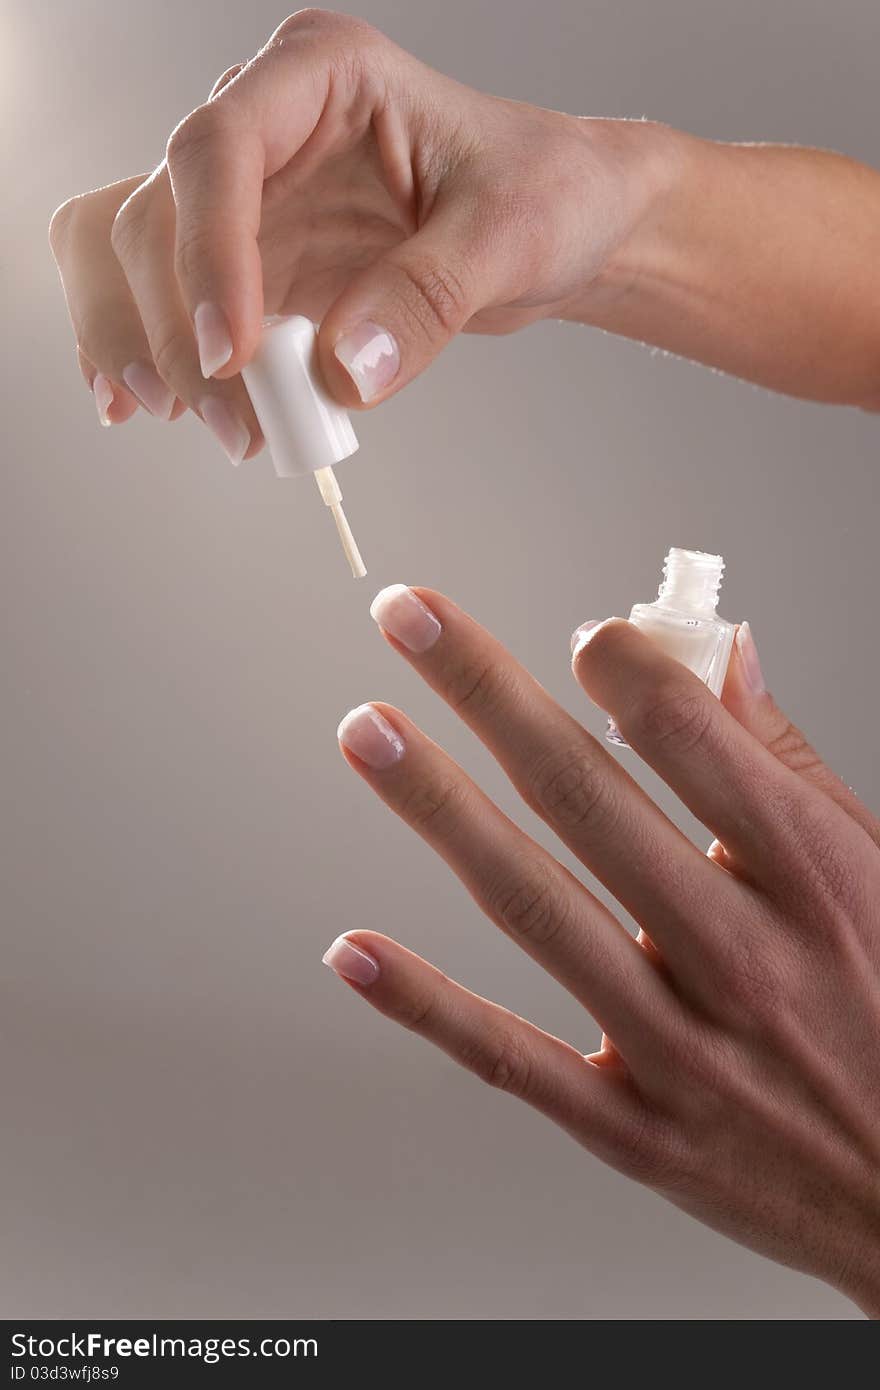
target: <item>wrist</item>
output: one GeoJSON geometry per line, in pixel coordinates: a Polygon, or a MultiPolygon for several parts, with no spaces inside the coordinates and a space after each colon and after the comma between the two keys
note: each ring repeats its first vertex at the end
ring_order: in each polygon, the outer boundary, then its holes
{"type": "Polygon", "coordinates": [[[611,204],[618,233],[600,267],[587,264],[582,283],[567,305],[563,318],[615,329],[615,310],[637,298],[641,287],[663,273],[663,267],[681,252],[688,219],[686,211],[697,147],[705,143],[661,123],[639,120],[613,120],[577,118],[592,160],[598,159],[606,171],[607,200],[611,204]]]}

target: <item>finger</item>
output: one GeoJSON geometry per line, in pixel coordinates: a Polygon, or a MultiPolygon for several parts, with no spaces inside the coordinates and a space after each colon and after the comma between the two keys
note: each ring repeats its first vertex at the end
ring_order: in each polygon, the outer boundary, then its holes
{"type": "Polygon", "coordinates": [[[216,97],[245,67],[245,62],[231,65],[216,81],[212,87],[209,96],[209,101],[216,97]]]}
{"type": "MultiPolygon", "coordinates": [[[[107,412],[110,424],[123,423],[134,414],[143,403],[127,387],[108,381],[107,385],[113,396],[107,412]]],[[[77,354],[80,370],[91,390],[96,393],[95,378],[98,374],[95,366],[78,347],[77,354]]],[[[175,398],[171,412],[168,418],[170,422],[174,422],[187,414],[187,408],[179,398],[175,398]]],[[[98,415],[102,417],[102,411],[99,405],[98,415]]]]}
{"type": "Polygon", "coordinates": [[[347,85],[354,82],[351,35],[364,26],[343,17],[307,10],[286,20],[246,68],[188,117],[173,132],[167,147],[167,162],[176,209],[175,266],[183,303],[196,332],[206,376],[232,377],[250,360],[259,342],[263,312],[263,274],[258,243],[264,182],[287,165],[314,134],[330,95],[344,107],[348,102],[347,85]],[[332,64],[332,55],[348,51],[349,62],[332,64]]]}
{"type": "Polygon", "coordinates": [[[787,767],[818,788],[838,805],[880,846],[880,823],[854,792],[824,762],[800,730],[778,706],[765,685],[758,653],[749,623],[739,625],[723,693],[723,703],[737,721],[787,767]]]}
{"type": "Polygon", "coordinates": [[[452,1059],[490,1085],[520,1098],[559,1124],[599,1157],[625,1171],[649,1166],[657,1139],[647,1140],[651,1131],[661,1132],[656,1119],[626,1074],[593,1063],[572,1047],[498,1005],[471,992],[389,938],[369,931],[352,931],[337,939],[324,956],[324,962],[381,1013],[439,1047],[452,1059]]]}
{"type": "Polygon", "coordinates": [[[144,329],[126,279],[111,247],[111,228],[120,207],[144,179],[135,177],[68,201],[55,212],[50,225],[50,244],[57,263],[78,348],[82,372],[91,389],[97,376],[102,377],[95,395],[99,416],[111,423],[120,423],[132,415],[138,404],[160,419],[169,419],[176,401],[154,370],[144,329]]]}
{"type": "Polygon", "coordinates": [[[362,705],[340,723],[339,740],[348,762],[395,812],[413,828],[451,867],[487,915],[580,1000],[614,1039],[627,1062],[650,1060],[658,1037],[672,1027],[679,1012],[670,991],[633,940],[608,911],[572,875],[509,820],[440,748],[399,712],[385,705],[362,705]]]}
{"type": "Polygon", "coordinates": [[[160,167],[150,179],[138,187],[119,210],[113,223],[112,244],[143,324],[151,358],[163,383],[207,424],[234,465],[257,453],[263,438],[241,377],[222,382],[204,380],[190,323],[180,295],[173,265],[174,227],[174,206],[166,169],[160,167]]]}
{"type": "Polygon", "coordinates": [[[81,349],[77,348],[77,357],[80,370],[93,396],[99,422],[103,426],[123,424],[138,411],[139,402],[125,387],[115,383],[102,373],[86,358],[81,349]]]}
{"type": "Polygon", "coordinates": [[[614,618],[585,633],[573,656],[573,671],[588,695],[610,714],[628,743],[670,786],[734,858],[768,887],[796,882],[827,869],[829,838],[847,854],[857,828],[824,796],[779,761],[735,720],[699,679],[630,623],[614,618]],[[829,837],[829,820],[833,820],[834,837],[829,837]]]}
{"type": "Polygon", "coordinates": [[[684,980],[705,979],[705,919],[724,917],[734,909],[732,886],[650,799],[614,757],[565,712],[495,638],[449,600],[434,591],[396,585],[379,593],[370,610],[386,637],[487,745],[526,801],[639,922],[645,924],[684,980]]]}
{"type": "Polygon", "coordinates": [[[442,205],[435,206],[425,227],[391,249],[352,279],[324,316],[319,337],[320,364],[332,394],[349,406],[374,405],[408,383],[428,366],[443,348],[483,306],[503,296],[496,271],[505,259],[492,252],[492,233],[479,208],[472,208],[467,200],[450,193],[442,205]]]}

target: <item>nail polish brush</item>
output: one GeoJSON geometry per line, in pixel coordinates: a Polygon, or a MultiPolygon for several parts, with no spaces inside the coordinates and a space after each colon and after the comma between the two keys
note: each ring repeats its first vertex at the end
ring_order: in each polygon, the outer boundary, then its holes
{"type": "Polygon", "coordinates": [[[261,341],[250,363],[242,369],[242,376],[279,478],[287,478],[313,474],[324,503],[329,508],[354,578],[365,576],[366,569],[341,504],[343,497],[332,466],[354,454],[359,446],[348,412],[329,395],[322,380],[317,355],[317,326],[303,316],[272,317],[264,321],[261,341]]]}

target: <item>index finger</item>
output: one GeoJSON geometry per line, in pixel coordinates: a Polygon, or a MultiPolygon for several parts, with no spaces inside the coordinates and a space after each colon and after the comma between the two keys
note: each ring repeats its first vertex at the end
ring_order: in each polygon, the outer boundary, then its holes
{"type": "Polygon", "coordinates": [[[175,265],[183,299],[195,328],[205,375],[225,379],[238,373],[250,359],[258,344],[263,314],[263,278],[259,242],[264,182],[285,167],[315,132],[328,97],[331,72],[325,46],[315,42],[316,21],[305,13],[285,21],[246,68],[182,121],[169,138],[166,157],[176,209],[175,265]]]}

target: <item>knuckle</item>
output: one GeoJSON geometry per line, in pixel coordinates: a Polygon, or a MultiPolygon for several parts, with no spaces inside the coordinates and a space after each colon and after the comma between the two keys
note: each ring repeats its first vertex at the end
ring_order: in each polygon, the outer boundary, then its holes
{"type": "Polygon", "coordinates": [[[503,697],[503,681],[494,662],[476,658],[470,660],[463,660],[443,672],[443,682],[446,699],[456,713],[463,716],[471,716],[477,713],[484,715],[496,708],[503,697]]]}
{"type": "Polygon", "coordinates": [[[805,773],[823,765],[822,761],[807,741],[801,730],[786,718],[782,730],[768,742],[767,748],[777,759],[796,772],[805,773]]]}
{"type": "Polygon", "coordinates": [[[200,226],[183,230],[179,228],[174,253],[175,271],[181,282],[185,283],[196,276],[198,272],[211,263],[216,254],[216,237],[210,226],[200,226]]]}
{"type": "Polygon", "coordinates": [[[458,822],[461,811],[460,789],[455,782],[448,780],[418,780],[408,791],[402,803],[400,813],[406,821],[419,831],[430,833],[432,837],[445,837],[458,822]]]}
{"type": "Polygon", "coordinates": [[[498,684],[494,663],[481,660],[464,660],[443,673],[443,685],[448,701],[457,714],[469,713],[475,710],[484,710],[494,705],[498,684]]]}
{"type": "Polygon", "coordinates": [[[77,195],[64,202],[56,209],[51,218],[49,226],[49,244],[56,257],[66,244],[75,219],[81,210],[86,195],[77,195]]]}
{"type": "Polygon", "coordinates": [[[111,246],[117,258],[123,265],[131,261],[141,248],[143,239],[145,222],[144,194],[139,190],[129,196],[118,210],[111,225],[110,236],[111,246]]]}
{"type": "Polygon", "coordinates": [[[79,350],[95,368],[111,377],[117,376],[118,363],[112,360],[113,353],[108,354],[108,347],[106,325],[106,318],[99,309],[89,307],[79,319],[76,326],[76,339],[79,350]]]}
{"type": "Polygon", "coordinates": [[[562,828],[570,831],[607,828],[615,815],[608,790],[595,761],[582,744],[574,748],[554,753],[536,769],[532,779],[531,798],[537,809],[562,828]]]}
{"type": "Polygon", "coordinates": [[[176,319],[168,318],[160,318],[150,328],[149,341],[150,349],[155,366],[160,376],[169,386],[180,385],[187,375],[186,365],[194,350],[192,341],[189,336],[185,335],[176,319]]]}
{"type": "Polygon", "coordinates": [[[411,1032],[420,1033],[426,1031],[435,1006],[433,996],[425,994],[416,995],[397,1001],[393,1011],[393,1020],[411,1032]]]}
{"type": "Polygon", "coordinates": [[[420,332],[432,338],[439,335],[448,336],[455,332],[465,317],[466,291],[462,278],[448,266],[440,267],[433,262],[400,266],[403,287],[402,302],[406,313],[420,332]]]}
{"type": "Polygon", "coordinates": [[[533,1066],[525,1045],[511,1030],[500,1028],[482,1035],[477,1043],[466,1051],[462,1059],[465,1066],[479,1077],[485,1084],[521,1099],[527,1099],[533,1091],[533,1066]]]}
{"type": "Polygon", "coordinates": [[[309,35],[351,36],[376,34],[378,32],[367,21],[356,17],[318,7],[306,7],[287,17],[276,29],[269,42],[282,41],[287,38],[309,35]]]}
{"type": "Polygon", "coordinates": [[[195,108],[174,129],[168,139],[166,147],[166,161],[172,177],[199,155],[216,138],[223,117],[218,103],[209,101],[195,108]]]}
{"type": "Polygon", "coordinates": [[[649,744],[662,747],[673,755],[687,754],[702,745],[711,724],[713,711],[709,702],[712,697],[702,689],[695,689],[689,684],[670,682],[652,695],[635,714],[639,730],[649,744]]]}
{"type": "Polygon", "coordinates": [[[494,895],[493,912],[500,924],[511,936],[541,946],[550,942],[563,926],[563,914],[552,886],[547,879],[533,876],[507,884],[494,895]]]}

